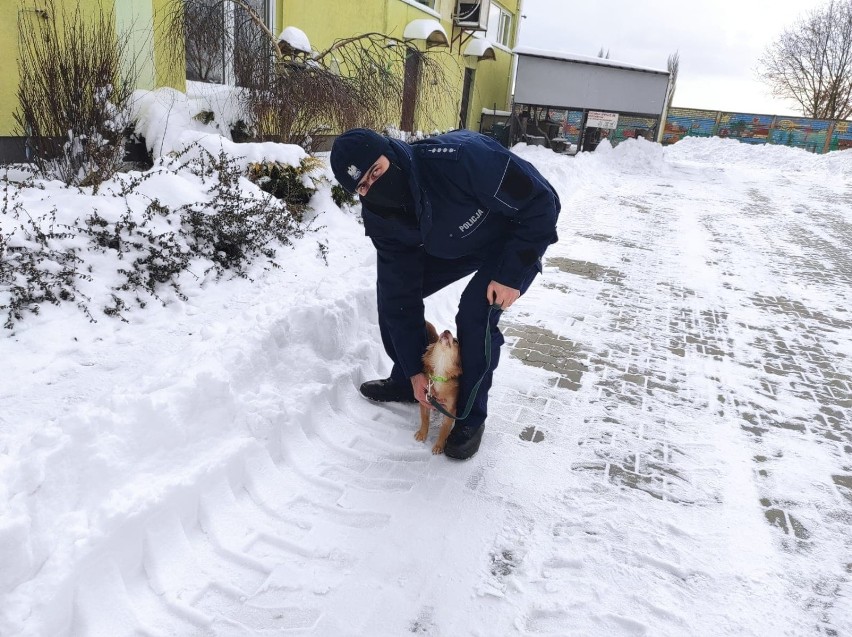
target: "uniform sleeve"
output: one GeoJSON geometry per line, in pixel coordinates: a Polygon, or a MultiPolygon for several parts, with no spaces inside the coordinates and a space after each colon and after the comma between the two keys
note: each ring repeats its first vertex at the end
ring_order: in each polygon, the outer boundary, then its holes
{"type": "MultiPolygon", "coordinates": [[[[502,214],[510,219],[511,236],[505,247],[500,267],[494,279],[501,284],[518,289],[534,268],[540,268],[540,259],[549,245],[557,241],[556,223],[560,209],[559,199],[550,185],[529,163],[517,157],[506,149],[499,147],[499,151],[492,149],[486,151],[493,154],[486,163],[491,170],[471,175],[471,182],[477,198],[483,205],[502,214]]],[[[468,156],[467,165],[472,165],[468,156]]]]}
{"type": "Polygon", "coordinates": [[[388,238],[371,237],[377,252],[377,283],[378,311],[385,321],[389,336],[401,367],[406,377],[410,377],[422,371],[422,357],[426,347],[424,309],[422,294],[424,255],[422,248],[411,247],[388,238]]]}

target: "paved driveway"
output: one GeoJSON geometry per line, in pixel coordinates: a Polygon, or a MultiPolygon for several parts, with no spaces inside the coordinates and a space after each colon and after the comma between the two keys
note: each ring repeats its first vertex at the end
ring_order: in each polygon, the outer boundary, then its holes
{"type": "MultiPolygon", "coordinates": [[[[519,390],[502,405],[525,442],[546,445],[551,437],[573,450],[569,468],[608,494],[620,489],[622,510],[605,516],[614,529],[620,527],[628,546],[656,525],[634,518],[637,508],[682,520],[691,517],[687,510],[716,511],[718,528],[737,535],[738,512],[760,511],[770,534],[759,539],[752,528],[741,528],[747,542],[765,545],[787,602],[810,618],[807,634],[842,635],[852,632],[852,258],[852,189],[848,181],[829,176],[682,163],[658,175],[642,170],[622,174],[605,189],[580,188],[565,204],[560,243],[548,254],[545,276],[531,294],[530,305],[550,308],[549,314],[518,315],[505,331],[512,356],[544,372],[541,391],[519,390]],[[663,505],[642,504],[649,496],[663,505]]],[[[555,591],[579,590],[585,577],[550,569],[555,591]]],[[[558,622],[530,623],[531,632],[557,632],[558,622]]],[[[597,558],[599,568],[618,568],[619,559],[597,558]]],[[[590,537],[566,528],[553,531],[588,541],[590,537]]],[[[626,563],[636,558],[626,546],[616,549],[626,563]]],[[[674,565],[683,559],[682,550],[669,561],[674,565]]],[[[749,564],[739,574],[749,578],[749,564]]],[[[802,634],[800,625],[788,634],[802,634]]]]}

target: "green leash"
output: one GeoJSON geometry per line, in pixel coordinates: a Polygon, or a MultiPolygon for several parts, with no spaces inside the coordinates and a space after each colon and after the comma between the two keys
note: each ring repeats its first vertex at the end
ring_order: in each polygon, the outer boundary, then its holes
{"type": "Polygon", "coordinates": [[[483,373],[475,384],[469,397],[464,411],[462,416],[457,417],[451,414],[443,408],[434,396],[429,395],[428,400],[433,407],[446,417],[450,418],[457,421],[463,420],[469,416],[471,410],[479,388],[486,375],[489,373],[492,356],[491,353],[491,343],[490,320],[493,310],[502,311],[502,307],[495,303],[490,306],[486,323],[485,346],[485,355],[486,365],[483,373]]]}

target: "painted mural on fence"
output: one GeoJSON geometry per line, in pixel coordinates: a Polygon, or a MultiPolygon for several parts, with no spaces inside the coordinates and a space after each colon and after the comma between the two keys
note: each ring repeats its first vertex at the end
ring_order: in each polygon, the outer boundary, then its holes
{"type": "Polygon", "coordinates": [[[852,132],[848,121],[836,121],[832,127],[832,121],[806,118],[739,113],[731,113],[693,109],[674,108],[669,111],[662,143],[669,144],[689,136],[733,138],[745,143],[763,144],[768,143],[801,148],[813,152],[821,153],[825,150],[840,150],[852,148],[852,132]]]}
{"type": "Polygon", "coordinates": [[[834,133],[830,145],[830,150],[843,150],[852,149],[852,122],[846,121],[840,121],[836,123],[834,133]]]}
{"type": "MultiPolygon", "coordinates": [[[[822,152],[826,142],[826,137],[829,133],[830,121],[816,120],[808,118],[779,117],[772,133],[771,143],[804,148],[813,152],[822,152]]],[[[829,142],[829,150],[836,150],[852,147],[852,141],[848,133],[848,122],[836,122],[832,136],[829,142]]]]}
{"type": "Polygon", "coordinates": [[[608,136],[609,141],[614,145],[626,139],[641,137],[652,140],[656,138],[657,123],[658,119],[654,118],[624,115],[620,115],[618,121],[618,125],[608,136]]]}
{"type": "Polygon", "coordinates": [[[742,142],[764,144],[769,140],[770,129],[773,121],[773,116],[736,113],[722,113],[718,119],[717,132],[718,137],[738,139],[742,142]]]}
{"type": "Polygon", "coordinates": [[[560,125],[560,136],[570,143],[575,144],[579,143],[583,117],[583,111],[550,109],[547,115],[549,120],[560,125]]]}
{"type": "Polygon", "coordinates": [[[671,108],[668,114],[663,137],[663,144],[674,143],[687,136],[710,137],[715,134],[718,112],[695,109],[681,109],[671,108]]]}

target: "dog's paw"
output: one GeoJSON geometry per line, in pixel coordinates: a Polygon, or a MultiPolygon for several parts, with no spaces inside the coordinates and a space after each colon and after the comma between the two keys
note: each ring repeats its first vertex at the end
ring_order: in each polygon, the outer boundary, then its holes
{"type": "Polygon", "coordinates": [[[432,449],[432,453],[436,455],[441,454],[443,453],[444,449],[444,445],[436,443],[433,447],[432,449]]]}
{"type": "Polygon", "coordinates": [[[421,442],[425,441],[428,431],[418,430],[415,434],[415,438],[416,440],[421,442]]]}

